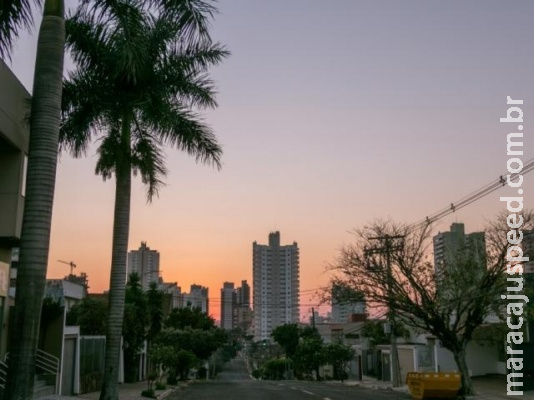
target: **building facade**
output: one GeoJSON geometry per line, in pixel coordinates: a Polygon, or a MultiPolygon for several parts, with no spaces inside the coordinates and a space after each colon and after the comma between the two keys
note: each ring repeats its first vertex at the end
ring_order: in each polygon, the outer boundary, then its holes
{"type": "Polygon", "coordinates": [[[454,264],[456,258],[464,254],[475,257],[481,267],[485,267],[486,247],[484,232],[475,232],[468,234],[465,233],[465,228],[463,223],[452,223],[449,231],[439,233],[433,238],[434,264],[437,275],[439,276],[441,271],[449,265],[454,264]]]}
{"type": "Polygon", "coordinates": [[[234,329],[237,325],[237,294],[233,282],[224,282],[221,291],[221,312],[220,327],[225,330],[230,330],[234,329]]]}
{"type": "Polygon", "coordinates": [[[273,329],[283,324],[299,322],[299,250],[296,242],[290,245],[280,245],[280,232],[271,232],[269,236],[269,244],[261,245],[256,242],[253,243],[253,287],[254,329],[254,340],[270,340],[270,335],[273,329]]]}
{"type": "Polygon", "coordinates": [[[362,293],[347,287],[338,285],[333,285],[331,292],[332,305],[331,314],[331,322],[337,324],[352,322],[351,317],[356,315],[359,316],[364,316],[366,313],[366,303],[362,293]]]}
{"type": "Polygon", "coordinates": [[[28,112],[27,103],[31,96],[5,63],[0,58],[0,201],[0,357],[4,357],[7,350],[7,336],[9,320],[9,309],[10,305],[9,294],[10,279],[13,278],[12,261],[19,256],[15,252],[20,242],[21,231],[25,194],[25,185],[28,149],[29,149],[29,124],[24,123],[28,112]]]}
{"type": "Polygon", "coordinates": [[[132,273],[137,273],[139,276],[141,285],[144,291],[148,290],[151,282],[159,283],[159,277],[160,273],[159,269],[160,259],[160,255],[158,251],[150,249],[145,242],[141,242],[141,245],[138,250],[133,250],[128,253],[127,272],[127,277],[132,273]]]}
{"type": "Polygon", "coordinates": [[[199,308],[205,313],[209,316],[209,289],[200,285],[192,284],[190,287],[190,292],[182,294],[182,307],[193,308],[199,308]]]}

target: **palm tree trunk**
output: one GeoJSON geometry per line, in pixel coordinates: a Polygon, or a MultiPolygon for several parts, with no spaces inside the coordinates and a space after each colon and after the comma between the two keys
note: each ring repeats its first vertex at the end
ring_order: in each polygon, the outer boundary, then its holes
{"type": "Polygon", "coordinates": [[[126,267],[129,233],[131,186],[130,135],[130,117],[124,116],[122,120],[122,135],[121,142],[123,149],[121,153],[122,160],[117,163],[116,178],[116,185],[112,253],[112,261],[110,277],[109,304],[109,311],[107,327],[105,365],[100,400],[118,400],[118,377],[120,358],[120,351],[124,311],[126,278],[126,267]]]}
{"type": "Polygon", "coordinates": [[[65,35],[64,0],[47,0],[44,7],[43,20],[40,28],[35,68],[30,123],[30,136],[25,203],[20,246],[20,262],[17,273],[16,298],[12,321],[9,348],[10,354],[6,398],[18,400],[32,399],[33,395],[36,350],[38,342],[40,317],[45,288],[57,162],[61,104],[65,35]]]}

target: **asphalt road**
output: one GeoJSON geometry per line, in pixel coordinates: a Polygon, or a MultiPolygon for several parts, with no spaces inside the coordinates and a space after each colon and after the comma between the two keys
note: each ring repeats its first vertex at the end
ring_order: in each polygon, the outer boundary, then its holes
{"type": "Polygon", "coordinates": [[[275,400],[398,400],[405,400],[411,397],[401,393],[383,390],[376,390],[330,383],[297,381],[270,381],[252,380],[248,374],[243,361],[237,357],[226,365],[224,371],[220,373],[217,380],[208,381],[191,384],[186,388],[171,395],[173,400],[275,400]]]}

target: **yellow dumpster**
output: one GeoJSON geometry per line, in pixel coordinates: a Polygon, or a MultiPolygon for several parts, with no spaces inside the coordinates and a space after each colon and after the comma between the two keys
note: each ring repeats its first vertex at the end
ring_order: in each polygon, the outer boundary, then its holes
{"type": "Polygon", "coordinates": [[[426,399],[430,398],[449,399],[455,399],[461,386],[461,375],[457,373],[439,372],[441,373],[429,372],[408,372],[406,380],[411,394],[414,399],[426,399]]]}

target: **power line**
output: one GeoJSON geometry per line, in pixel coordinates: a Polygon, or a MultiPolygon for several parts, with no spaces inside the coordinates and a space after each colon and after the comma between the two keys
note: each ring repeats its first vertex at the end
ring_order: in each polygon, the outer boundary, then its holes
{"type": "Polygon", "coordinates": [[[507,181],[507,175],[510,175],[509,181],[513,181],[521,175],[525,175],[533,170],[534,170],[534,158],[530,158],[524,165],[522,170],[517,173],[501,175],[498,179],[493,181],[474,192],[463,197],[455,203],[451,203],[450,206],[444,208],[439,211],[425,217],[424,219],[409,226],[410,229],[415,229],[424,225],[435,222],[459,210],[490,194],[500,188],[506,185],[507,181]]]}

